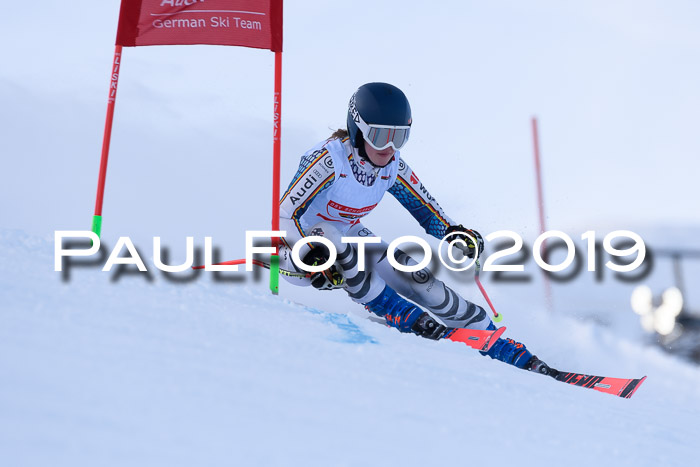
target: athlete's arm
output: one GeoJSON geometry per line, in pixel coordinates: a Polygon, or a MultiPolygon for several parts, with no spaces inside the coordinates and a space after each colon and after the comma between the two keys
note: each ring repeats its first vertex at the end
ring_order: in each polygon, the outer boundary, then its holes
{"type": "Polygon", "coordinates": [[[388,190],[411,214],[425,230],[428,234],[440,239],[443,238],[448,227],[454,223],[444,212],[435,199],[429,193],[422,183],[402,158],[399,162],[399,171],[394,185],[388,190]]]}
{"type": "Polygon", "coordinates": [[[306,235],[300,222],[301,218],[318,194],[332,185],[335,179],[335,172],[331,156],[324,147],[310,152],[302,156],[298,170],[288,188],[280,201],[280,230],[287,230],[286,243],[291,246],[298,240],[306,235]]]}

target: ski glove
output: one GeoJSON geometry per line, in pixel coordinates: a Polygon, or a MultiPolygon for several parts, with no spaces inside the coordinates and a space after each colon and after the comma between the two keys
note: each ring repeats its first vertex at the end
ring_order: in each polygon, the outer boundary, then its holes
{"type": "Polygon", "coordinates": [[[442,338],[450,329],[439,323],[426,312],[423,312],[416,321],[411,329],[415,333],[422,337],[436,340],[442,338]]]}
{"type": "Polygon", "coordinates": [[[452,246],[459,249],[469,258],[473,258],[478,247],[478,255],[481,255],[484,249],[484,242],[482,236],[475,230],[465,228],[462,224],[458,225],[451,225],[446,230],[446,236],[455,233],[448,238],[447,239],[448,242],[453,242],[452,246]],[[465,242],[454,242],[454,239],[460,239],[465,242]],[[474,243],[476,240],[476,246],[474,243]]]}
{"type": "MultiPolygon", "coordinates": [[[[343,288],[345,284],[345,280],[342,272],[340,268],[334,264],[323,271],[311,273],[310,280],[313,287],[320,290],[332,290],[338,288],[343,288]]],[[[303,259],[304,263],[311,266],[317,266],[325,263],[328,259],[328,250],[323,246],[312,249],[303,259]]]]}

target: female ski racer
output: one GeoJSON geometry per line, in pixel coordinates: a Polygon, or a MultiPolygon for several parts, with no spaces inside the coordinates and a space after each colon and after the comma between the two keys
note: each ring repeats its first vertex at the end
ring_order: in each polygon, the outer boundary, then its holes
{"type": "MultiPolygon", "coordinates": [[[[466,300],[434,276],[428,268],[412,273],[402,272],[392,268],[387,259],[387,242],[367,246],[364,272],[359,269],[357,244],[341,243],[340,236],[373,237],[374,233],[361,223],[361,219],[374,209],[387,191],[397,199],[430,235],[440,239],[449,233],[465,241],[453,243],[470,258],[483,251],[483,239],[477,231],[465,228],[451,220],[402,158],[399,151],[408,141],[412,121],[410,105],[404,93],[395,86],[384,83],[369,83],[360,87],[351,97],[347,117],[347,130],[338,130],[329,139],[319,143],[302,156],[298,170],[280,202],[280,229],[288,231],[280,250],[280,267],[301,272],[291,259],[291,248],[298,239],[307,236],[322,236],[332,241],[338,253],[336,263],[322,272],[314,273],[310,278],[286,277],[289,281],[298,285],[309,285],[322,290],[343,288],[352,300],[384,319],[389,326],[430,339],[439,339],[447,336],[453,328],[496,329],[483,307],[466,300]]],[[[524,345],[513,340],[499,338],[489,351],[483,354],[523,369],[548,374],[551,368],[530,353],[524,345]]],[[[300,256],[306,264],[315,266],[327,262],[329,250],[321,244],[300,248],[300,256]]],[[[398,248],[396,261],[405,265],[418,264],[398,248]]]]}

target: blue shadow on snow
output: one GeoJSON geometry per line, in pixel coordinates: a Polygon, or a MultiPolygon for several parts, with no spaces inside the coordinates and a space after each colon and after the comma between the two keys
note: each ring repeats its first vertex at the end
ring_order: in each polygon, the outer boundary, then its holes
{"type": "Polygon", "coordinates": [[[379,343],[372,337],[366,334],[344,314],[338,313],[331,313],[302,305],[305,309],[313,314],[321,316],[325,322],[333,325],[341,331],[343,335],[339,338],[329,339],[336,342],[358,344],[368,343],[373,344],[379,343]]]}

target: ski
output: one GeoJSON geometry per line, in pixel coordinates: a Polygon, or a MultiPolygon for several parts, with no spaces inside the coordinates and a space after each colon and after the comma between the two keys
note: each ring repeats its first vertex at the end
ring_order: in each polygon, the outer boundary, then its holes
{"type": "Polygon", "coordinates": [[[472,348],[482,351],[488,351],[491,347],[505,331],[507,327],[503,326],[493,331],[489,330],[455,329],[444,338],[457,342],[461,342],[472,348]]]}
{"type": "Polygon", "coordinates": [[[549,375],[558,381],[577,386],[596,390],[605,393],[628,399],[633,395],[646,379],[646,376],[639,379],[633,379],[615,378],[559,371],[552,369],[549,375]]]}

